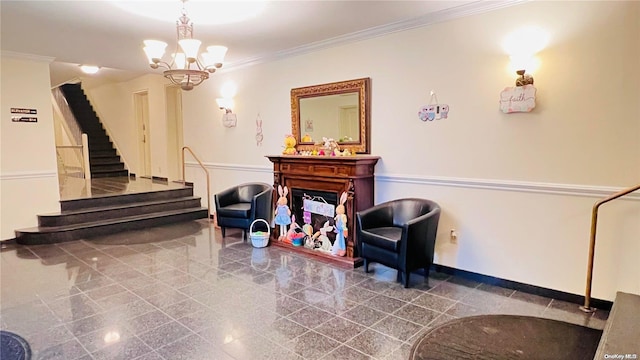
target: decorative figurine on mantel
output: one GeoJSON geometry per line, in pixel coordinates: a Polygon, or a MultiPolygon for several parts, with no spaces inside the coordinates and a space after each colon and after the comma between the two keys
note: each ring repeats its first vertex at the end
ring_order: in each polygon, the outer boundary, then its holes
{"type": "Polygon", "coordinates": [[[296,150],[295,145],[296,147],[297,142],[294,136],[290,134],[289,134],[285,136],[284,142],[285,148],[283,151],[283,155],[294,155],[296,154],[296,150]]]}
{"type": "Polygon", "coordinates": [[[284,189],[281,185],[278,185],[279,198],[277,201],[277,206],[275,210],[275,219],[274,223],[280,227],[280,235],[278,239],[281,241],[286,238],[287,232],[287,226],[291,224],[291,211],[287,204],[288,202],[287,197],[288,193],[288,189],[285,185],[284,189]]]}
{"type": "Polygon", "coordinates": [[[339,204],[336,208],[335,225],[336,237],[331,251],[332,255],[339,256],[346,256],[346,237],[348,236],[347,221],[347,217],[345,214],[345,205],[347,198],[347,193],[343,192],[341,195],[339,204]]]}

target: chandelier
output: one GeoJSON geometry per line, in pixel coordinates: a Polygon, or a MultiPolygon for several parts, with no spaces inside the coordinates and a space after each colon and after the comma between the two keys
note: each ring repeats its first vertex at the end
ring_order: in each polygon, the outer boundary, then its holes
{"type": "Polygon", "coordinates": [[[205,80],[209,78],[209,74],[222,67],[224,57],[227,51],[226,47],[217,45],[207,47],[207,51],[199,55],[201,41],[193,38],[193,24],[187,15],[185,7],[186,0],[181,0],[183,4],[181,14],[176,23],[177,27],[177,43],[175,52],[172,55],[171,62],[162,61],[167,45],[165,42],[156,40],[144,40],[144,50],[149,60],[150,67],[154,69],[165,68],[163,75],[174,84],[179,86],[184,90],[191,90],[205,80]]]}

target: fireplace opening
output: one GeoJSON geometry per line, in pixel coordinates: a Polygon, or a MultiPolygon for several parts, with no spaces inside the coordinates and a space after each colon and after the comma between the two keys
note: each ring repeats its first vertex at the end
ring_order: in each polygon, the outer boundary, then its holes
{"type": "Polygon", "coordinates": [[[291,207],[292,215],[295,215],[295,222],[303,230],[306,223],[312,227],[312,234],[318,234],[325,235],[330,241],[332,245],[335,240],[336,235],[335,228],[335,210],[338,199],[338,194],[334,192],[319,191],[304,189],[291,189],[291,207]],[[332,229],[326,230],[330,227],[332,229]]]}

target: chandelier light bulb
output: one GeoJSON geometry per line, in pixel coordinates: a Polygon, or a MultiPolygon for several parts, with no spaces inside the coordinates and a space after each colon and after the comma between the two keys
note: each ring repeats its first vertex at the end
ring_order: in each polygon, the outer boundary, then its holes
{"type": "Polygon", "coordinates": [[[209,78],[209,73],[213,73],[218,68],[222,67],[227,48],[223,46],[211,46],[207,47],[207,51],[199,55],[201,41],[193,38],[193,25],[188,17],[184,5],[187,0],[183,0],[183,8],[176,24],[177,39],[176,50],[172,55],[172,60],[168,63],[162,60],[167,46],[166,42],[155,40],[145,40],[143,49],[148,57],[150,67],[154,69],[161,67],[165,69],[163,75],[174,84],[179,86],[184,90],[191,90],[205,80],[209,78]]]}

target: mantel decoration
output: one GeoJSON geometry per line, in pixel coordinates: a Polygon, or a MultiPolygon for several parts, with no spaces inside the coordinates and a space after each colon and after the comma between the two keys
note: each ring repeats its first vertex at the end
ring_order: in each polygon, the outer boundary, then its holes
{"type": "Polygon", "coordinates": [[[151,68],[156,69],[160,67],[167,69],[163,72],[164,77],[170,80],[173,84],[178,85],[184,90],[191,90],[205,80],[209,78],[209,74],[222,67],[224,58],[227,51],[226,47],[218,45],[207,47],[207,52],[199,54],[201,41],[193,38],[193,24],[187,15],[185,7],[186,0],[181,0],[183,4],[181,15],[176,23],[177,27],[177,43],[175,51],[170,62],[162,61],[168,43],[157,40],[144,40],[145,45],[144,50],[148,58],[151,68]]]}

